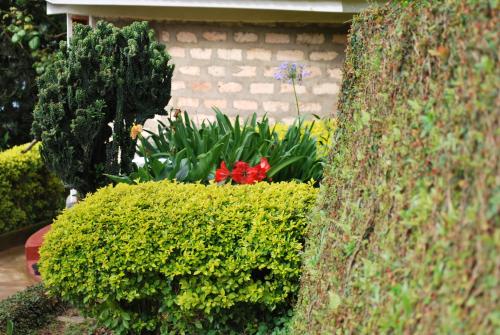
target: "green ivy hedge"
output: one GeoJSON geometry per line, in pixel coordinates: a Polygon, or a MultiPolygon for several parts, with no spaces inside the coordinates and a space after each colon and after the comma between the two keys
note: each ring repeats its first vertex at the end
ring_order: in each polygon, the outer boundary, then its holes
{"type": "Polygon", "coordinates": [[[37,284],[0,301],[0,334],[7,334],[8,325],[9,321],[13,327],[12,335],[24,335],[33,334],[35,330],[44,326],[53,318],[64,310],[67,306],[58,299],[53,297],[49,297],[41,284],[37,284]]]}
{"type": "Polygon", "coordinates": [[[25,153],[21,151],[27,147],[27,145],[17,146],[5,151],[0,152],[0,234],[16,230],[20,228],[51,219],[64,207],[64,188],[61,182],[46,169],[39,154],[39,143],[25,153]]]}
{"type": "Polygon", "coordinates": [[[315,201],[317,190],[310,185],[301,183],[262,183],[238,186],[224,185],[180,184],[167,181],[104,187],[58,217],[49,233],[41,250],[41,274],[47,288],[99,320],[102,325],[113,330],[118,334],[147,332],[167,334],[266,334],[288,312],[295,298],[299,283],[301,255],[308,213],[315,201]]]}
{"type": "Polygon", "coordinates": [[[500,246],[500,156],[498,95],[500,72],[498,53],[498,2],[491,1],[446,0],[394,2],[366,11],[353,20],[347,52],[339,108],[339,125],[332,148],[331,165],[325,171],[324,188],[316,218],[312,224],[305,255],[305,265],[299,304],[293,324],[294,334],[497,334],[500,328],[498,263],[500,246]]]}

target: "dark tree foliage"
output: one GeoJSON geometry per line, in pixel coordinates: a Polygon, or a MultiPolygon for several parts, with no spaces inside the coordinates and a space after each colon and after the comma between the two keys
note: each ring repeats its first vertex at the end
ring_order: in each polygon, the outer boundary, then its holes
{"type": "Polygon", "coordinates": [[[102,173],[123,174],[131,172],[136,142],[130,138],[130,130],[134,123],[141,123],[157,114],[165,114],[164,108],[170,100],[170,85],[174,66],[168,64],[170,57],[165,51],[165,47],[154,40],[154,33],[149,28],[146,22],[137,22],[121,29],[100,21],[95,29],[77,24],[69,49],[63,42],[52,63],[38,81],[39,91],[39,101],[34,111],[33,131],[37,139],[44,141],[41,152],[47,166],[61,178],[67,187],[74,187],[83,195],[96,189],[107,182],[102,173]]]}
{"type": "Polygon", "coordinates": [[[65,38],[64,16],[47,16],[46,11],[46,5],[44,0],[1,0],[0,5],[0,148],[28,142],[31,138],[30,131],[32,120],[32,113],[36,98],[37,92],[35,79],[37,74],[43,72],[44,65],[50,55],[57,47],[60,40],[65,38]]]}

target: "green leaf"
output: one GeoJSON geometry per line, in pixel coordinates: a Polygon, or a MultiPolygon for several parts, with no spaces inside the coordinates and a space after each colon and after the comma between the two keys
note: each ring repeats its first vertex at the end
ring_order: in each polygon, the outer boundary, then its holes
{"type": "Polygon", "coordinates": [[[268,171],[267,176],[271,178],[277,173],[284,168],[298,161],[307,158],[303,156],[299,156],[297,157],[292,157],[282,162],[275,166],[272,166],[270,170],[268,171]]]}

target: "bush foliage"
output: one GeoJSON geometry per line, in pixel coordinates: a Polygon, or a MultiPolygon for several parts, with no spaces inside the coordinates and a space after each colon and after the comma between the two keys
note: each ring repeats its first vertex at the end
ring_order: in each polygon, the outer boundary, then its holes
{"type": "Polygon", "coordinates": [[[56,54],[53,62],[39,79],[39,101],[34,111],[33,131],[37,138],[43,140],[42,155],[48,167],[58,175],[68,187],[75,188],[83,195],[107,183],[103,173],[127,173],[131,171],[136,142],[129,137],[130,130],[135,122],[141,123],[156,114],[165,114],[164,107],[168,104],[170,97],[170,83],[174,66],[168,64],[170,58],[164,46],[155,41],[154,34],[146,22],[136,22],[121,29],[99,21],[95,29],[89,26],[77,25],[68,49],[63,42],[60,50],[56,54]]]}
{"type": "Polygon", "coordinates": [[[7,334],[8,322],[12,322],[13,328],[13,334],[18,335],[24,335],[33,334],[37,329],[42,327],[46,324],[55,316],[64,310],[66,305],[56,298],[50,297],[46,294],[45,290],[41,284],[37,284],[13,295],[6,299],[0,301],[0,334],[7,334]]]}
{"type": "Polygon", "coordinates": [[[0,153],[0,234],[7,232],[16,230],[20,228],[51,219],[64,207],[64,189],[62,183],[45,168],[39,153],[39,144],[24,154],[22,152],[28,145],[16,146],[0,153]]]}
{"type": "Polygon", "coordinates": [[[45,0],[1,0],[0,5],[0,149],[25,143],[31,140],[30,130],[33,119],[32,114],[37,95],[36,76],[42,72],[50,54],[56,49],[60,40],[65,38],[65,15],[47,15],[45,0]]]}
{"type": "Polygon", "coordinates": [[[444,1],[416,1],[368,10],[354,20],[348,46],[340,103],[339,128],[335,136],[330,168],[326,169],[321,203],[310,231],[300,300],[293,325],[295,334],[495,334],[500,326],[499,313],[498,274],[500,186],[499,182],[500,160],[498,98],[500,71],[498,64],[498,9],[489,1],[448,0],[444,1]]]}
{"type": "Polygon", "coordinates": [[[246,186],[185,184],[162,181],[131,185],[121,184],[101,189],[58,217],[41,250],[41,271],[44,282],[50,291],[59,294],[118,334],[132,333],[173,334],[266,334],[279,318],[285,316],[295,298],[299,282],[301,253],[308,213],[316,198],[316,189],[305,183],[260,183],[246,186]]]}

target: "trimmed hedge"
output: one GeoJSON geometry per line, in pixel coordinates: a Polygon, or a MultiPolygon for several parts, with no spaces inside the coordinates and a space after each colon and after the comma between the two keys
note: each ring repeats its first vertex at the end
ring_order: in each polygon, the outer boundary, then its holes
{"type": "Polygon", "coordinates": [[[500,72],[498,53],[498,10],[491,1],[448,0],[399,2],[366,11],[354,20],[348,47],[339,110],[339,128],[335,136],[330,168],[325,169],[324,189],[317,216],[312,225],[306,250],[300,302],[293,324],[294,334],[497,334],[500,327],[498,308],[500,301],[498,267],[500,244],[500,156],[498,95],[500,72]]]}
{"type": "Polygon", "coordinates": [[[13,323],[13,335],[33,334],[35,330],[40,328],[47,324],[53,317],[61,313],[67,306],[56,298],[50,297],[46,294],[45,290],[41,284],[37,284],[17,293],[6,299],[0,301],[0,334],[6,334],[7,330],[7,324],[9,321],[13,323]]]}
{"type": "Polygon", "coordinates": [[[0,153],[0,234],[12,231],[53,218],[64,206],[64,188],[61,182],[47,170],[43,163],[39,153],[39,143],[25,153],[21,152],[28,145],[17,146],[0,153]]]}
{"type": "Polygon", "coordinates": [[[317,192],[311,185],[295,183],[261,183],[238,186],[224,185],[180,184],[167,181],[104,187],[57,218],[42,247],[40,269],[45,284],[51,292],[56,293],[99,320],[101,324],[113,330],[118,334],[148,332],[203,334],[265,334],[291,307],[298,289],[301,257],[308,212],[314,204],[317,192]]]}

